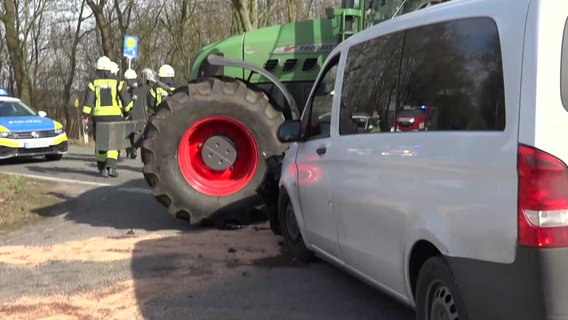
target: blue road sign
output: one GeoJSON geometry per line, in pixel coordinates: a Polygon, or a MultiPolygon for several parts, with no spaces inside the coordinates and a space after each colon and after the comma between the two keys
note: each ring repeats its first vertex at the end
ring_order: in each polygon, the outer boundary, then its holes
{"type": "Polygon", "coordinates": [[[124,57],[133,59],[137,58],[138,44],[138,38],[139,37],[126,35],[124,38],[124,46],[123,55],[124,57]]]}

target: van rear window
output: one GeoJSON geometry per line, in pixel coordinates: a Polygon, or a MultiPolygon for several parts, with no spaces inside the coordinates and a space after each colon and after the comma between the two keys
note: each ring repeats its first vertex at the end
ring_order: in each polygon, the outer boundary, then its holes
{"type": "Polygon", "coordinates": [[[566,20],[563,38],[562,50],[561,65],[561,83],[560,81],[561,89],[561,96],[562,102],[566,110],[568,111],[568,19],[566,20]]]}

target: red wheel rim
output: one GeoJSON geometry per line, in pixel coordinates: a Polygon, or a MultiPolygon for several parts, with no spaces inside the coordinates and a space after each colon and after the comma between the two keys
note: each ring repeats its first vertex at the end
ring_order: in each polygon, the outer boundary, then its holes
{"type": "Polygon", "coordinates": [[[236,193],[245,187],[253,177],[258,167],[258,149],[253,134],[240,122],[231,118],[219,116],[214,116],[199,121],[192,125],[186,132],[182,138],[178,150],[178,161],[181,172],[186,181],[196,190],[204,194],[212,196],[226,196],[236,193]],[[203,161],[202,150],[205,143],[212,137],[221,137],[230,139],[236,150],[236,158],[230,167],[223,170],[214,170],[203,161]]]}

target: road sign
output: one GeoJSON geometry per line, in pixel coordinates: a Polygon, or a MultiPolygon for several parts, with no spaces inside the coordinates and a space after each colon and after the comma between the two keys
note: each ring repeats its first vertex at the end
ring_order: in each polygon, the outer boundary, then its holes
{"type": "Polygon", "coordinates": [[[123,56],[127,58],[133,59],[137,59],[138,43],[138,37],[134,36],[125,35],[124,38],[124,45],[123,56]]]}

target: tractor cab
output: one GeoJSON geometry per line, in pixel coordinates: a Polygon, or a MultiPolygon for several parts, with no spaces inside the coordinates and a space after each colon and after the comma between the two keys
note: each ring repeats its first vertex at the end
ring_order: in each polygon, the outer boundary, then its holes
{"type": "MultiPolygon", "coordinates": [[[[451,0],[368,0],[365,9],[365,23],[364,27],[367,28],[382,22],[404,14],[435,5],[444,2],[451,0]]],[[[356,2],[358,0],[350,0],[356,2]]]]}

